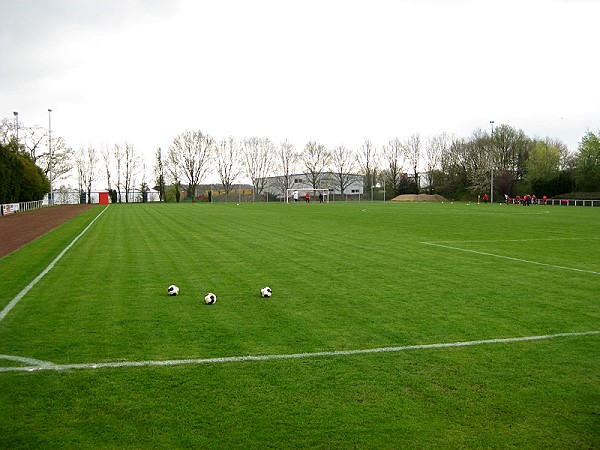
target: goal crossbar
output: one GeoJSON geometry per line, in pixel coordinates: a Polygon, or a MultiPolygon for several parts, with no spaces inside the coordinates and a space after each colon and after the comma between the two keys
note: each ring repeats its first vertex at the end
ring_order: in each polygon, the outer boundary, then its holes
{"type": "Polygon", "coordinates": [[[311,200],[319,199],[319,195],[322,195],[322,200],[325,204],[329,202],[329,188],[287,188],[285,198],[286,203],[298,201],[306,201],[306,194],[308,194],[311,200]]]}

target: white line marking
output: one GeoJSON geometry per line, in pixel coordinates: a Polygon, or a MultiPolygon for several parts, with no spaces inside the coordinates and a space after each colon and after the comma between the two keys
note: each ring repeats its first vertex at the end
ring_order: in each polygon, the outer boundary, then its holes
{"type": "Polygon", "coordinates": [[[600,272],[563,266],[554,265],[545,263],[517,258],[479,251],[457,247],[444,245],[430,242],[421,242],[421,244],[439,247],[449,249],[465,252],[488,256],[510,260],[520,262],[537,265],[559,269],[574,271],[583,273],[587,273],[596,275],[600,275],[600,272]]]}
{"type": "Polygon", "coordinates": [[[106,211],[108,207],[106,207],[98,214],[78,236],[74,238],[72,242],[42,271],[38,276],[14,297],[11,301],[0,313],[0,321],[2,321],[5,317],[20,300],[47,274],[64,255],[75,243],[80,237],[84,235],[87,231],[102,214],[106,211]]]}
{"type": "Polygon", "coordinates": [[[329,351],[309,353],[227,357],[198,359],[188,359],[153,361],[129,361],[94,363],[70,364],[53,364],[49,363],[24,367],[0,367],[0,372],[30,372],[44,370],[53,370],[57,371],[79,369],[123,368],[140,367],[159,367],[185,365],[216,364],[240,362],[246,362],[326,357],[347,356],[365,354],[401,352],[411,350],[419,350],[474,346],[478,345],[511,343],[551,339],[565,337],[573,337],[595,335],[599,335],[600,331],[588,331],[586,332],[560,333],[548,335],[508,338],[446,343],[416,345],[356,350],[336,351],[329,351]]]}
{"type": "Polygon", "coordinates": [[[55,366],[55,364],[51,362],[39,360],[31,358],[17,356],[7,355],[0,355],[0,360],[5,360],[17,362],[30,365],[28,366],[37,366],[48,367],[55,366]]]}
{"type": "MultiPolygon", "coordinates": [[[[518,242],[526,242],[549,241],[562,241],[567,240],[569,241],[574,240],[579,241],[600,240],[600,237],[586,237],[567,237],[545,238],[531,238],[509,239],[497,239],[475,240],[439,240],[435,243],[477,243],[518,242]]],[[[423,244],[430,244],[430,242],[420,242],[423,244]]]]}

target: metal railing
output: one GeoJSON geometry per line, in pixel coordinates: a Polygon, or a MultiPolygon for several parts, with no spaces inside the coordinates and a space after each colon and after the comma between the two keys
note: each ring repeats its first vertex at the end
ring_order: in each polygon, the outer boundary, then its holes
{"type": "MultiPolygon", "coordinates": [[[[538,199],[530,204],[537,205],[560,206],[581,206],[596,207],[600,207],[600,199],[548,199],[544,201],[543,199],[538,199]]],[[[513,204],[522,204],[523,201],[512,198],[510,201],[513,204]]]]}
{"type": "Polygon", "coordinates": [[[38,200],[40,201],[35,201],[14,203],[4,204],[0,205],[0,212],[2,216],[11,214],[19,212],[24,212],[32,210],[39,209],[46,206],[42,200],[38,200]]]}

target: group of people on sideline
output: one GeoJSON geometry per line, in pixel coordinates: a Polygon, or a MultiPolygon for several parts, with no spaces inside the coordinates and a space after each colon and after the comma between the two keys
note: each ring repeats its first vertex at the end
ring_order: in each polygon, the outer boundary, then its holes
{"type": "Polygon", "coordinates": [[[511,202],[515,204],[521,204],[524,206],[529,206],[532,204],[542,204],[547,205],[547,197],[545,194],[540,201],[535,195],[526,194],[522,197],[518,194],[514,199],[514,200],[510,198],[506,193],[505,196],[505,200],[506,204],[510,204],[511,202]]]}
{"type": "MultiPolygon", "coordinates": [[[[512,200],[508,194],[504,194],[505,202],[507,205],[512,203],[515,204],[521,204],[525,206],[528,206],[532,204],[542,204],[547,205],[547,197],[545,194],[540,201],[535,195],[525,194],[522,198],[519,194],[512,200]]],[[[489,197],[487,193],[482,196],[484,203],[488,203],[489,197]]]]}

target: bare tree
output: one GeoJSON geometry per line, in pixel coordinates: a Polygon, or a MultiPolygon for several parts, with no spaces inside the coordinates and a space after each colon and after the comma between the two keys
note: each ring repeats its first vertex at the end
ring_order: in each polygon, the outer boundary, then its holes
{"type": "Polygon", "coordinates": [[[303,166],[304,164],[304,173],[306,176],[313,189],[316,189],[320,187],[321,179],[323,173],[330,163],[331,157],[330,153],[323,144],[320,144],[315,141],[309,141],[306,145],[304,151],[301,155],[303,166]]]}
{"type": "Polygon", "coordinates": [[[490,162],[495,171],[509,170],[517,181],[523,179],[525,172],[525,167],[529,149],[531,145],[531,141],[525,134],[523,130],[518,130],[506,124],[501,124],[494,129],[490,150],[493,160],[490,162]]]}
{"type": "Polygon", "coordinates": [[[187,183],[187,193],[194,201],[197,186],[201,183],[209,169],[215,146],[215,142],[212,137],[199,131],[190,131],[188,130],[176,137],[169,148],[169,159],[173,165],[178,165],[187,183]]]}
{"type": "MultiPolygon", "coordinates": [[[[52,156],[52,164],[50,161],[50,152],[48,146],[48,130],[39,126],[27,126],[23,124],[18,124],[18,152],[27,155],[33,162],[48,178],[51,166],[52,168],[52,175],[55,180],[61,179],[72,171],[73,167],[74,152],[72,148],[68,146],[64,138],[53,133],[51,142],[52,156]]],[[[17,138],[17,127],[16,122],[5,118],[0,123],[0,142],[6,145],[12,140],[17,138]]]]}
{"type": "Polygon", "coordinates": [[[491,174],[490,169],[494,167],[493,164],[496,159],[490,147],[490,142],[489,135],[480,129],[477,129],[469,140],[463,143],[462,148],[464,152],[463,155],[467,174],[469,178],[469,188],[473,194],[477,194],[490,191],[491,183],[491,174]]]}
{"type": "MultiPolygon", "coordinates": [[[[124,174],[126,202],[129,202],[130,193],[134,194],[133,193],[134,188],[135,184],[135,177],[137,174],[137,170],[140,163],[140,156],[136,153],[132,144],[126,142],[123,147],[124,151],[124,174]]],[[[132,202],[134,200],[132,194],[132,202]]]]}
{"type": "MultiPolygon", "coordinates": [[[[40,126],[27,126],[19,125],[19,139],[23,149],[37,165],[37,159],[44,155],[48,159],[49,150],[47,146],[48,138],[48,130],[40,126]]],[[[52,139],[52,146],[53,150],[57,147],[58,139],[54,133],[52,139]]]]}
{"type": "Polygon", "coordinates": [[[553,139],[548,137],[545,142],[550,146],[555,147],[558,149],[560,157],[559,164],[559,170],[568,170],[573,168],[575,163],[575,158],[574,153],[570,151],[568,147],[562,140],[558,139],[553,139]]]}
{"type": "Polygon", "coordinates": [[[358,162],[362,172],[365,178],[365,182],[368,187],[375,185],[377,159],[377,155],[376,150],[372,143],[369,139],[365,139],[362,145],[358,154],[358,162]]]}
{"type": "Polygon", "coordinates": [[[404,145],[405,155],[410,166],[413,170],[414,179],[418,190],[419,186],[418,167],[420,159],[421,145],[420,135],[417,133],[412,135],[406,140],[404,145]]]}
{"type": "Polygon", "coordinates": [[[113,148],[113,154],[115,165],[117,180],[116,184],[118,196],[118,202],[122,204],[122,194],[121,190],[122,184],[121,179],[122,181],[122,164],[124,156],[124,151],[120,144],[115,144],[113,148]]]}
{"type": "Polygon", "coordinates": [[[441,187],[442,195],[452,194],[463,189],[467,188],[469,180],[468,169],[469,139],[452,137],[449,147],[443,153],[440,160],[441,170],[444,175],[441,181],[443,185],[441,187]]]}
{"type": "Polygon", "coordinates": [[[107,189],[110,191],[112,188],[111,182],[112,168],[112,156],[111,149],[108,144],[104,143],[100,145],[100,152],[104,166],[105,171],[106,175],[107,185],[107,189]]]}
{"type": "Polygon", "coordinates": [[[425,151],[425,161],[429,193],[432,194],[435,188],[434,183],[434,171],[441,169],[441,164],[442,156],[446,153],[450,143],[450,138],[447,133],[443,132],[433,136],[427,140],[425,151]]]}
{"type": "Polygon", "coordinates": [[[0,145],[8,146],[13,139],[16,140],[16,124],[14,120],[4,117],[0,122],[0,145]]]}
{"type": "Polygon", "coordinates": [[[387,179],[392,187],[393,194],[398,195],[398,188],[403,173],[404,157],[404,149],[400,141],[397,137],[390,140],[387,145],[382,146],[382,150],[383,158],[386,164],[386,171],[387,179]]]}
{"type": "Polygon", "coordinates": [[[157,184],[157,189],[159,193],[159,201],[166,201],[165,191],[166,187],[165,169],[165,163],[163,158],[162,149],[159,147],[156,152],[155,157],[155,164],[154,169],[155,181],[157,184]]]}
{"type": "Polygon", "coordinates": [[[228,196],[232,189],[235,180],[239,178],[242,170],[241,163],[241,151],[240,146],[234,137],[230,136],[230,137],[219,141],[216,147],[215,163],[217,172],[225,193],[225,201],[228,202],[228,196]]]}
{"type": "Polygon", "coordinates": [[[340,194],[344,195],[345,191],[356,179],[356,175],[355,173],[357,168],[356,157],[354,153],[343,145],[338,145],[333,150],[331,154],[331,159],[332,171],[334,175],[337,186],[340,190],[340,194]]]}
{"type": "Polygon", "coordinates": [[[177,203],[179,203],[181,194],[181,190],[182,170],[177,160],[177,156],[170,148],[168,152],[167,157],[165,161],[165,169],[168,176],[168,182],[172,183],[174,187],[175,191],[175,198],[177,203]]]}
{"type": "Polygon", "coordinates": [[[91,203],[91,193],[92,185],[96,178],[97,174],[99,158],[98,159],[97,150],[90,144],[87,148],[81,147],[76,154],[75,159],[75,166],[77,171],[80,191],[85,191],[87,195],[86,200],[87,203],[91,203]]]}
{"type": "Polygon", "coordinates": [[[147,173],[147,168],[145,160],[139,157],[139,161],[141,165],[141,177],[140,190],[141,202],[148,202],[148,195],[149,187],[148,183],[146,179],[147,173]]]}
{"type": "Polygon", "coordinates": [[[50,154],[48,151],[37,154],[35,162],[37,166],[41,168],[44,173],[48,176],[52,167],[52,174],[54,181],[63,178],[71,172],[73,168],[73,162],[74,152],[72,148],[67,146],[66,142],[61,136],[53,136],[51,144],[52,150],[52,161],[50,161],[50,154]]]}
{"type": "Polygon", "coordinates": [[[266,185],[266,178],[270,170],[275,152],[275,146],[271,140],[267,138],[252,137],[245,139],[243,143],[245,164],[246,173],[252,182],[254,189],[255,195],[261,195],[266,185]]]}
{"type": "Polygon", "coordinates": [[[278,159],[276,167],[280,176],[276,178],[276,187],[282,195],[283,197],[292,184],[291,179],[294,170],[294,166],[298,160],[298,156],[295,151],[294,146],[288,141],[286,140],[280,144],[278,152],[278,159]]]}

